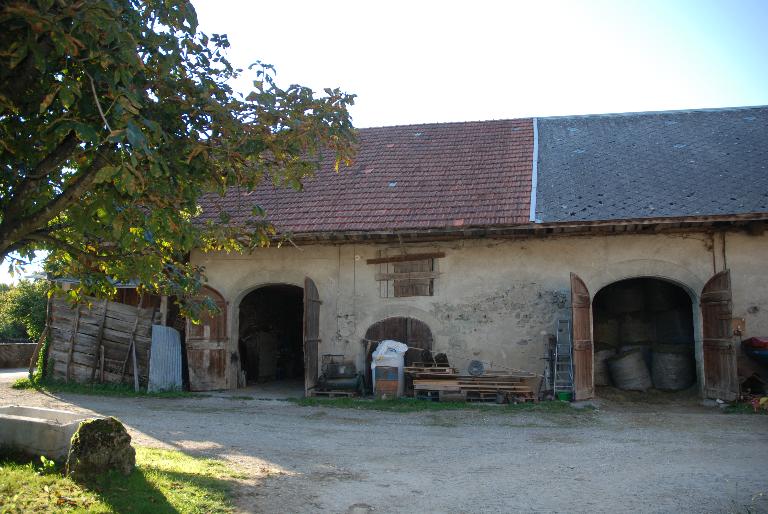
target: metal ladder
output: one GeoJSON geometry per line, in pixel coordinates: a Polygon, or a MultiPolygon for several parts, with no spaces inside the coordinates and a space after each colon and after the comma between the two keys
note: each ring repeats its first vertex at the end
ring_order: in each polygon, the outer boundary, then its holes
{"type": "Polygon", "coordinates": [[[556,342],[554,355],[553,374],[553,394],[555,395],[559,392],[568,392],[573,393],[573,374],[572,351],[571,333],[570,320],[558,320],[556,327],[556,342]]]}

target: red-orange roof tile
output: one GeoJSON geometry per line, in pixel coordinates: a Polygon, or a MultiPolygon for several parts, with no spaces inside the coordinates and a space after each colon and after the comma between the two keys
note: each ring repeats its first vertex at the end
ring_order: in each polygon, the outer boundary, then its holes
{"type": "Polygon", "coordinates": [[[231,216],[232,223],[242,223],[251,219],[254,205],[259,205],[267,212],[267,219],[283,232],[304,233],[435,229],[454,227],[516,225],[529,223],[533,145],[532,119],[399,126],[361,129],[358,133],[358,151],[354,163],[334,173],[332,160],[325,161],[316,176],[305,180],[303,192],[264,183],[251,193],[233,189],[224,196],[209,193],[201,199],[202,221],[217,221],[222,211],[231,216]]]}

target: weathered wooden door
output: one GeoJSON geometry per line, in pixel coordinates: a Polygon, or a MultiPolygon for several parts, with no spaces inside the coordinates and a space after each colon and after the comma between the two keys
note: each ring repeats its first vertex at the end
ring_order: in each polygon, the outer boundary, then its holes
{"type": "Polygon", "coordinates": [[[189,374],[190,390],[195,391],[204,391],[224,389],[228,388],[227,373],[228,360],[227,355],[227,304],[221,294],[209,287],[204,287],[199,294],[201,298],[208,297],[212,299],[220,312],[213,315],[205,314],[201,316],[201,321],[198,325],[188,321],[186,332],[186,348],[189,374]]]}
{"type": "Polygon", "coordinates": [[[317,383],[318,375],[318,356],[320,340],[319,325],[320,306],[322,302],[320,300],[319,293],[315,284],[311,279],[306,277],[304,287],[304,318],[303,337],[305,380],[305,395],[308,395],[310,389],[314,387],[317,383]]]}
{"type": "Polygon", "coordinates": [[[733,337],[732,320],[732,301],[730,275],[729,269],[715,275],[707,282],[702,291],[701,300],[701,307],[703,327],[703,345],[704,391],[705,397],[729,401],[738,398],[739,388],[737,373],[737,355],[736,344],[733,337]]]}
{"type": "Polygon", "coordinates": [[[574,377],[574,400],[584,400],[594,397],[593,358],[593,350],[590,294],[582,279],[572,272],[570,276],[572,319],[572,353],[574,377]]]}

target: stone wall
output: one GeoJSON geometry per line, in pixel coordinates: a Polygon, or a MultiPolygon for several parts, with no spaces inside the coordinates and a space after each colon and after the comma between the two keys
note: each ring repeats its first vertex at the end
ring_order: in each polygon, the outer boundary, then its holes
{"type": "Polygon", "coordinates": [[[569,319],[569,273],[579,274],[593,296],[604,286],[622,279],[636,277],[659,277],[680,285],[691,297],[695,338],[700,361],[701,320],[698,311],[698,296],[709,277],[728,266],[731,270],[735,316],[746,318],[746,337],[768,334],[768,287],[763,257],[768,254],[768,235],[704,233],[591,236],[571,236],[516,240],[486,239],[424,244],[378,245],[367,244],[321,245],[260,249],[249,255],[193,254],[192,262],[204,266],[211,285],[227,299],[231,349],[237,350],[238,306],[245,294],[262,285],[284,283],[302,287],[305,275],[316,281],[322,301],[320,327],[322,341],[319,352],[343,354],[363,366],[363,338],[368,327],[384,318],[398,316],[417,318],[429,325],[434,337],[434,352],[444,351],[459,368],[472,359],[480,359],[493,365],[542,372],[545,340],[554,332],[556,319],[569,319]],[[442,251],[446,256],[435,260],[435,268],[440,274],[434,284],[434,296],[384,298],[376,274],[382,272],[379,265],[368,265],[365,260],[385,255],[442,251]]]}
{"type": "Polygon", "coordinates": [[[36,345],[35,343],[25,342],[6,342],[0,341],[0,368],[28,368],[33,353],[36,345]]]}

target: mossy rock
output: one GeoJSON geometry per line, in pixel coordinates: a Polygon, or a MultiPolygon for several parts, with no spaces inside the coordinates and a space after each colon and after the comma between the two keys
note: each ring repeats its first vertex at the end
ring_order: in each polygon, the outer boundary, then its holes
{"type": "Polygon", "coordinates": [[[113,417],[91,419],[81,422],[72,438],[66,465],[66,474],[76,478],[114,470],[126,475],[130,474],[135,466],[135,450],[130,444],[131,438],[122,423],[113,417]]]}

